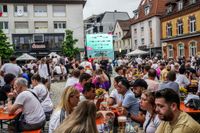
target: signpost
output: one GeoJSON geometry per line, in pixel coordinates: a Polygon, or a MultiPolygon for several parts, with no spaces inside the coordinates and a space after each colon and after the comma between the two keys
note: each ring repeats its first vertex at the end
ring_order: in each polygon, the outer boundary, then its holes
{"type": "Polygon", "coordinates": [[[87,44],[86,47],[88,56],[90,55],[94,58],[103,58],[112,59],[112,60],[114,59],[113,42],[113,36],[110,34],[87,34],[86,37],[86,41],[87,39],[86,44],[87,44]]]}

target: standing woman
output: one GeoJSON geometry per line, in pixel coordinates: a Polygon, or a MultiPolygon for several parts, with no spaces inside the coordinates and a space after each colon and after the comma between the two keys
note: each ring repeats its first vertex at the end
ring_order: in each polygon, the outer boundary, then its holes
{"type": "Polygon", "coordinates": [[[155,109],[156,105],[155,107],[155,98],[153,93],[155,92],[151,92],[148,90],[144,90],[141,97],[140,105],[141,109],[145,110],[147,111],[144,124],[143,125],[143,129],[145,133],[155,133],[156,130],[160,123],[160,121],[157,114],[156,115],[155,109]]]}
{"type": "Polygon", "coordinates": [[[78,90],[77,90],[73,87],[72,86],[68,86],[64,91],[63,96],[62,94],[61,100],[58,106],[53,113],[50,120],[49,127],[49,133],[54,133],[55,129],[63,122],[63,120],[69,116],[69,114],[71,114],[75,106],[76,107],[78,105],[79,99],[80,94],[78,90]]]}
{"type": "Polygon", "coordinates": [[[96,106],[93,102],[89,101],[86,100],[86,101],[81,102],[75,109],[70,116],[66,119],[64,121],[58,128],[59,129],[56,129],[55,133],[98,133],[95,120],[96,120],[96,106]]]}
{"type": "Polygon", "coordinates": [[[47,82],[48,78],[49,75],[47,66],[46,61],[44,58],[42,58],[38,67],[38,71],[39,75],[41,78],[43,84],[45,84],[47,82]]]}

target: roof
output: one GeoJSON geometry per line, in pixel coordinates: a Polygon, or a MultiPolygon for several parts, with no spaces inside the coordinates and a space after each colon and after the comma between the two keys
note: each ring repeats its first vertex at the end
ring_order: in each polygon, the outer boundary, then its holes
{"type": "Polygon", "coordinates": [[[129,30],[126,34],[122,39],[122,40],[126,39],[131,38],[131,31],[129,30]]]}
{"type": "Polygon", "coordinates": [[[128,31],[130,28],[131,20],[117,20],[117,21],[122,29],[124,31],[128,31]]]}
{"type": "Polygon", "coordinates": [[[140,2],[138,9],[134,11],[138,11],[138,17],[137,19],[135,18],[132,19],[131,25],[135,24],[139,22],[143,21],[155,16],[160,16],[164,14],[166,10],[166,6],[164,5],[169,1],[165,0],[141,0],[141,4],[140,2]],[[145,10],[145,6],[146,7],[148,6],[150,7],[150,11],[148,15],[145,15],[144,8],[145,10]]]}
{"type": "Polygon", "coordinates": [[[53,3],[58,4],[81,4],[85,5],[85,4],[87,0],[1,0],[0,3],[42,3],[55,4],[53,3]]]}

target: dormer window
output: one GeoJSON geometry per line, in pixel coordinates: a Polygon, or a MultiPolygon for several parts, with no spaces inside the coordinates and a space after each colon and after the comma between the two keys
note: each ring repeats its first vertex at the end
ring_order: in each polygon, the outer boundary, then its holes
{"type": "Polygon", "coordinates": [[[183,6],[183,1],[181,0],[177,3],[178,5],[178,11],[182,10],[183,6]]]}
{"type": "Polygon", "coordinates": [[[146,6],[144,10],[145,11],[145,15],[148,15],[150,12],[150,6],[146,6]]]}
{"type": "Polygon", "coordinates": [[[134,13],[134,17],[136,20],[139,16],[139,14],[137,10],[132,12],[134,13]]]}
{"type": "Polygon", "coordinates": [[[169,5],[167,9],[167,13],[171,13],[172,11],[172,5],[169,5]]]}
{"type": "Polygon", "coordinates": [[[191,0],[189,1],[191,5],[192,4],[196,3],[196,0],[191,0]]]}

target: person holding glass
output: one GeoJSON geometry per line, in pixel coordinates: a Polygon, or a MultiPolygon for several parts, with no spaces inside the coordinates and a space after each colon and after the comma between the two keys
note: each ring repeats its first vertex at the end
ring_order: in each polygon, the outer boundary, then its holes
{"type": "Polygon", "coordinates": [[[80,102],[80,103],[75,109],[69,117],[65,119],[61,125],[56,129],[55,133],[98,133],[98,132],[95,120],[96,120],[96,105],[91,101],[85,100],[87,101],[80,102]]]}
{"type": "Polygon", "coordinates": [[[79,98],[80,94],[78,90],[71,86],[70,86],[66,88],[61,98],[61,100],[58,106],[53,113],[50,120],[49,127],[49,133],[53,133],[58,126],[63,122],[63,120],[69,116],[77,105],[78,105],[79,101],[79,98]]]}
{"type": "Polygon", "coordinates": [[[155,108],[155,101],[154,92],[150,92],[149,90],[144,90],[141,96],[140,106],[141,108],[142,109],[147,111],[144,124],[143,125],[143,129],[145,133],[155,133],[156,130],[160,123],[160,121],[157,114],[156,115],[155,108]]]}

